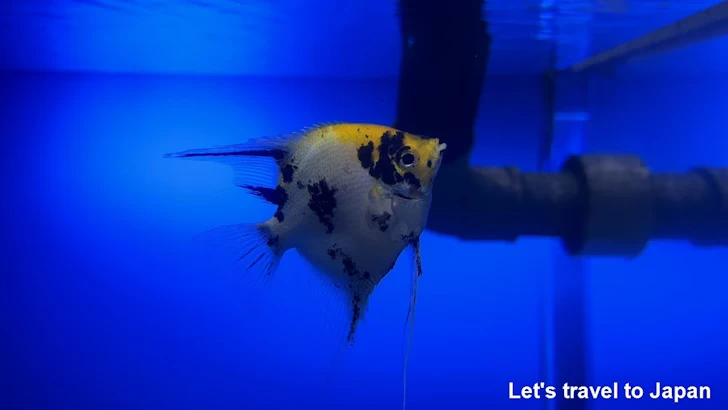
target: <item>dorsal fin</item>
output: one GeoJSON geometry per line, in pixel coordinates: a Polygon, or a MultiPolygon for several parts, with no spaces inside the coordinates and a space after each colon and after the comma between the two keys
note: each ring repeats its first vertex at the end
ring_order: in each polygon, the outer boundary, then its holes
{"type": "Polygon", "coordinates": [[[305,133],[299,132],[265,137],[252,138],[245,142],[237,144],[215,146],[207,148],[194,149],[173,153],[165,154],[164,158],[176,158],[206,160],[228,162],[230,158],[250,157],[252,156],[273,158],[279,160],[285,158],[293,149],[295,145],[305,133]]]}
{"type": "Polygon", "coordinates": [[[326,122],[316,123],[312,125],[303,128],[298,132],[303,135],[304,135],[312,131],[318,130],[318,129],[330,126],[341,125],[339,124],[343,124],[346,122],[338,121],[332,121],[330,122],[326,122]]]}
{"type": "Polygon", "coordinates": [[[233,168],[234,174],[233,183],[238,186],[254,190],[257,196],[267,200],[263,194],[264,188],[276,186],[282,164],[289,160],[296,148],[297,144],[306,133],[300,132],[272,136],[253,138],[243,143],[188,150],[175,153],[166,154],[165,158],[177,158],[225,163],[233,168]]]}

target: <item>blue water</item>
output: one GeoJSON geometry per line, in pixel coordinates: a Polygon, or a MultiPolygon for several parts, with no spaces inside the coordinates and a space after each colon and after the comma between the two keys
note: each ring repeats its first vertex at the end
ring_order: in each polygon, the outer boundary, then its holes
{"type": "MultiPolygon", "coordinates": [[[[234,72],[245,57],[218,52],[202,57],[166,49],[162,58],[149,51],[132,60],[100,56],[97,48],[69,48],[90,25],[72,24],[75,35],[12,41],[1,78],[3,214],[2,356],[0,360],[0,408],[5,409],[335,409],[399,408],[401,404],[400,339],[407,307],[409,271],[399,265],[376,290],[356,347],[342,364],[338,379],[324,385],[322,364],[329,354],[314,329],[326,328],[309,269],[295,252],[286,256],[280,268],[281,278],[262,301],[244,286],[243,278],[225,273],[195,258],[187,240],[194,234],[222,224],[267,219],[272,211],[232,185],[230,170],[221,165],[163,159],[161,154],[190,148],[235,143],[251,137],[288,132],[321,121],[394,122],[397,60],[384,71],[342,72],[346,63],[329,72],[297,51],[317,79],[183,74],[192,60],[200,69],[231,74],[212,63],[226,54],[234,72]],[[114,74],[83,71],[112,67],[158,68],[161,74],[114,74]],[[34,53],[34,41],[58,54],[34,53]],[[69,68],[79,73],[28,73],[69,68]],[[351,74],[346,78],[327,78],[321,74],[351,74]]],[[[723,322],[728,316],[727,249],[700,249],[684,243],[654,242],[635,260],[596,258],[574,261],[564,256],[555,240],[526,238],[515,243],[465,242],[426,231],[422,241],[424,262],[408,381],[408,409],[543,409],[543,400],[508,400],[508,383],[526,385],[541,381],[540,331],[544,280],[555,273],[586,275],[588,374],[592,384],[699,384],[712,386],[712,400],[675,403],[656,401],[592,401],[588,409],[725,409],[728,402],[726,331],[723,322]]],[[[621,68],[610,77],[593,77],[583,107],[590,119],[577,126],[560,124],[559,141],[577,141],[563,151],[636,153],[655,171],[683,171],[696,165],[728,167],[728,81],[720,73],[728,43],[721,39],[621,68]],[[686,68],[671,74],[670,65],[686,68]]],[[[526,171],[536,171],[543,114],[540,77],[528,73],[506,74],[524,58],[504,53],[486,81],[476,125],[477,142],[470,162],[475,165],[515,165],[526,171]]],[[[145,34],[128,26],[119,43],[132,48],[145,34]]],[[[12,33],[22,34],[34,26],[15,13],[12,33]]],[[[59,2],[45,11],[63,15],[81,2],[59,2]]],[[[116,15],[114,11],[82,8],[71,16],[116,15]]],[[[328,36],[305,36],[306,47],[328,36]]],[[[378,5],[368,12],[387,13],[391,7],[378,5]]],[[[591,43],[597,49],[608,43],[600,36],[591,43]]],[[[282,68],[295,71],[294,57],[282,68]]],[[[348,15],[367,12],[351,6],[348,15]]],[[[216,25],[208,12],[206,28],[216,25]]],[[[92,43],[105,45],[102,33],[92,43]]],[[[582,45],[575,55],[588,53],[582,45]]]]}

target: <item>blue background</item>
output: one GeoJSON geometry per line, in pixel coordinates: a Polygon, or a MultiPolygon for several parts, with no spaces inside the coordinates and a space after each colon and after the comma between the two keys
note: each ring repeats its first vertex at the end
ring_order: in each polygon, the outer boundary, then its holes
{"type": "MultiPolygon", "coordinates": [[[[6,2],[1,85],[3,200],[2,369],[0,409],[133,409],[394,408],[401,405],[400,346],[408,295],[407,266],[400,263],[375,292],[355,350],[343,361],[334,380],[325,379],[332,350],[318,344],[330,327],[309,268],[294,252],[284,258],[277,281],[263,295],[245,286],[244,280],[197,258],[188,238],[217,225],[267,219],[272,211],[231,184],[229,169],[222,165],[161,159],[162,153],[242,141],[251,137],[289,132],[321,121],[394,122],[399,55],[397,25],[389,2],[311,4],[307,2],[157,2],[144,6],[132,1],[82,1],[6,2]]],[[[724,409],[728,403],[726,331],[722,321],[728,316],[726,249],[699,249],[683,243],[653,242],[640,258],[566,261],[556,241],[524,238],[515,244],[463,241],[427,232],[423,237],[424,275],[420,281],[415,339],[410,362],[408,409],[542,408],[543,402],[507,400],[508,381],[522,386],[539,381],[541,293],[546,279],[560,268],[586,275],[589,383],[704,384],[712,386],[712,401],[680,403],[679,408],[724,409]]],[[[697,165],[728,167],[728,69],[728,40],[718,39],[622,67],[608,76],[591,77],[586,101],[577,108],[591,118],[580,125],[557,123],[557,140],[573,144],[566,151],[636,153],[655,171],[683,171],[697,165]]],[[[538,63],[548,41],[563,42],[562,65],[688,14],[678,7],[658,14],[647,2],[622,14],[583,12],[576,24],[564,1],[551,18],[522,2],[491,2],[495,45],[476,126],[477,143],[470,161],[475,165],[512,165],[535,172],[543,112],[538,63]],[[570,40],[549,38],[549,28],[571,33],[570,40]]],[[[592,401],[590,409],[673,408],[672,402],[592,401]]]]}

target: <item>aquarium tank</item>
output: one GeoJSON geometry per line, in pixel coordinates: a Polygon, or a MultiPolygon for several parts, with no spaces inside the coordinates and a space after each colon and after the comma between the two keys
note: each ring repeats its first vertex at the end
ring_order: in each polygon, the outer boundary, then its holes
{"type": "Polygon", "coordinates": [[[0,117],[2,144],[2,358],[0,362],[0,410],[316,409],[516,409],[531,410],[728,409],[728,275],[728,2],[661,0],[7,0],[0,5],[0,117]],[[212,247],[204,234],[222,226],[251,226],[268,220],[285,230],[230,232],[212,247]],[[365,304],[349,284],[382,272],[365,304]],[[164,155],[206,148],[209,161],[193,161],[164,155]],[[272,184],[253,188],[236,181],[247,174],[272,184]],[[239,264],[252,251],[254,262],[239,264]],[[355,339],[346,338],[356,321],[355,339]]]}

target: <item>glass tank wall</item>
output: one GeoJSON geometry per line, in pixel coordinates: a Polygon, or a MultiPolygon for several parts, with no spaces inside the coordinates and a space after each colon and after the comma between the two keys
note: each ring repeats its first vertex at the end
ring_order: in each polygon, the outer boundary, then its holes
{"type": "MultiPolygon", "coordinates": [[[[163,153],[242,142],[250,138],[291,132],[316,123],[333,121],[395,123],[402,46],[395,2],[224,1],[35,0],[6,2],[2,7],[2,124],[5,223],[2,236],[5,344],[0,401],[2,409],[156,409],[399,408],[402,403],[402,347],[411,268],[402,260],[375,291],[355,348],[339,361],[332,359],[328,300],[310,266],[295,252],[288,253],[264,293],[249,289],[242,272],[227,272],[215,261],[198,258],[191,237],[219,225],[266,220],[274,210],[233,185],[229,168],[220,164],[164,159],[163,153]]],[[[426,230],[422,238],[424,273],[420,280],[415,331],[408,372],[407,408],[621,409],[674,407],[670,400],[511,400],[508,388],[565,378],[591,384],[629,383],[644,386],[646,396],[656,383],[711,386],[711,400],[683,400],[682,409],[725,409],[727,359],[722,322],[728,311],[724,294],[728,248],[701,248],[682,241],[652,241],[639,257],[570,257],[557,239],[524,237],[515,242],[467,240],[426,230]]],[[[472,167],[516,166],[523,172],[556,172],[569,154],[638,154],[652,172],[684,172],[698,166],[728,168],[728,38],[717,37],[583,74],[559,74],[552,84],[544,72],[559,71],[718,3],[714,1],[487,1],[484,7],[493,41],[474,128],[476,140],[469,161],[472,167]]]]}

